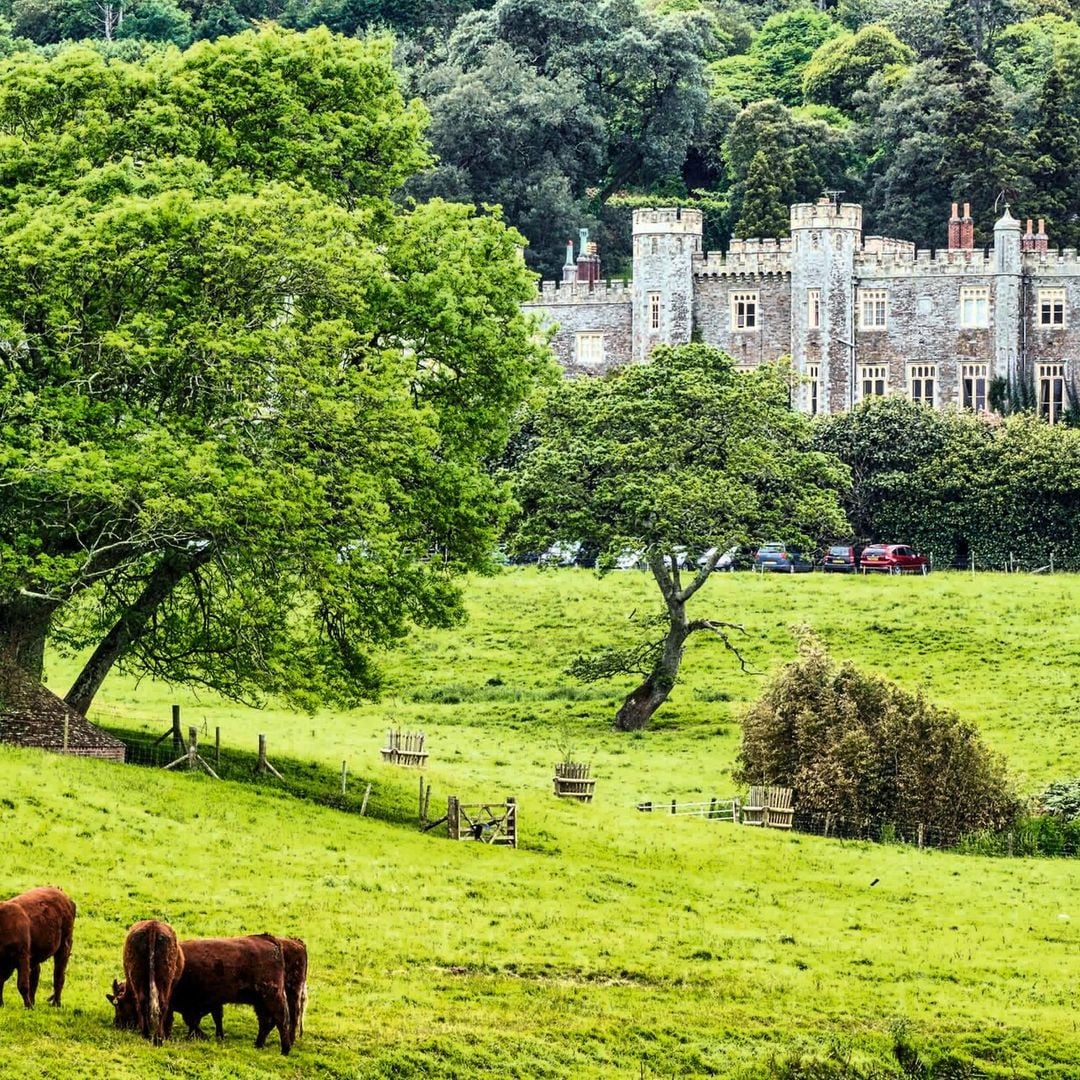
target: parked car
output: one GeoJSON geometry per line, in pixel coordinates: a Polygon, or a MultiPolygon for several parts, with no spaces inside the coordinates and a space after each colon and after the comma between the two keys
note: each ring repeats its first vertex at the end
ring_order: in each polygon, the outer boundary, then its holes
{"type": "MultiPolygon", "coordinates": [[[[736,545],[727,549],[721,554],[714,567],[714,571],[721,572],[730,572],[736,570],[752,569],[755,552],[752,548],[736,545]]],[[[697,561],[698,566],[702,567],[717,549],[713,547],[705,551],[697,561]]]]}
{"type": "Polygon", "coordinates": [[[542,566],[573,566],[582,548],[582,544],[577,541],[562,541],[553,544],[538,557],[538,563],[542,566]]]}
{"type": "Polygon", "coordinates": [[[813,569],[813,562],[799,550],[783,543],[768,543],[760,546],[754,556],[753,568],[762,573],[766,571],[793,573],[810,573],[813,569]]]}
{"type": "Polygon", "coordinates": [[[901,544],[868,545],[862,552],[860,562],[860,569],[864,574],[868,572],[884,572],[894,574],[909,573],[926,575],[930,569],[930,560],[925,556],[915,552],[910,546],[901,544]]]}
{"type": "Polygon", "coordinates": [[[834,544],[827,548],[822,558],[822,571],[829,572],[854,573],[859,569],[861,555],[863,550],[862,545],[850,544],[834,544]]]}
{"type": "Polygon", "coordinates": [[[626,549],[616,556],[614,561],[613,568],[617,570],[623,570],[640,569],[645,566],[645,554],[644,550],[626,549]]]}

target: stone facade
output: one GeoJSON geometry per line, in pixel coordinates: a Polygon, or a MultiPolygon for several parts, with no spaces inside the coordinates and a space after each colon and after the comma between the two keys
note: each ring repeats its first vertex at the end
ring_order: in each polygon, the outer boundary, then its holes
{"type": "Polygon", "coordinates": [[[1007,209],[995,227],[992,248],[975,248],[970,208],[953,206],[947,229],[948,247],[935,252],[917,251],[911,242],[863,234],[861,206],[824,200],[791,207],[791,238],[734,240],[726,253],[701,251],[702,219],[698,210],[642,209],[634,212],[633,284],[601,282],[595,247],[588,244],[588,281],[582,281],[570,247],[562,284],[544,283],[535,301],[524,306],[554,328],[553,349],[569,374],[600,374],[620,364],[643,361],[657,344],[700,340],[724,348],[743,370],[788,355],[800,378],[794,400],[803,411],[842,411],[868,396],[898,392],[936,406],[988,409],[989,382],[996,376],[1031,383],[1046,418],[1056,420],[1080,361],[1080,262],[1074,249],[1051,253],[1042,222],[1025,230],[1007,209]]]}

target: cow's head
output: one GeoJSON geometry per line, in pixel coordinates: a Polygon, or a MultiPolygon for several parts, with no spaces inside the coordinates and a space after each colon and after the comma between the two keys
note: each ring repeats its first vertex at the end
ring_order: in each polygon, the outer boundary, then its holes
{"type": "Polygon", "coordinates": [[[113,1005],[115,1014],[114,1019],[114,1026],[121,1029],[136,1029],[138,1025],[138,1018],[135,997],[127,983],[122,984],[113,980],[113,993],[105,995],[107,1000],[113,1005]]]}

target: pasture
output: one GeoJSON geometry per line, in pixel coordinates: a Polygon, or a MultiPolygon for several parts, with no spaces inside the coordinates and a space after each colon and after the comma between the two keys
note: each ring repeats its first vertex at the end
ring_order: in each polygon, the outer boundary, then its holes
{"type": "MultiPolygon", "coordinates": [[[[276,789],[0,749],[0,828],[5,896],[40,882],[63,886],[80,906],[63,1010],[23,1011],[10,981],[0,1019],[0,1076],[91,1077],[664,1077],[900,1077],[892,1045],[899,1033],[930,1061],[951,1054],[995,1078],[1076,1077],[1080,1047],[1074,994],[1080,973],[1080,867],[1067,861],[990,859],[769,832],[633,810],[636,800],[731,795],[740,706],[758,694],[763,676],[744,674],[717,641],[691,639],[681,683],[647,732],[626,736],[608,730],[627,681],[583,687],[562,674],[574,653],[628,635],[656,603],[645,575],[515,569],[468,583],[470,623],[452,631],[418,633],[387,659],[388,691],[381,702],[345,715],[302,716],[246,710],[203,695],[112,678],[91,717],[105,726],[163,732],[174,701],[188,722],[222,727],[224,745],[252,750],[264,731],[279,769],[334,772],[348,760],[351,787],[373,783],[369,817],[329,810],[276,789]],[[225,1044],[173,1042],[159,1050],[114,1029],[104,994],[120,970],[120,948],[127,925],[148,915],[168,919],[183,937],[268,931],[304,937],[311,955],[309,1027],[289,1058],[252,1048],[256,1024],[250,1008],[227,1009],[225,1044]],[[427,731],[433,817],[449,793],[471,801],[515,794],[521,807],[518,851],[423,836],[414,828],[417,774],[379,761],[388,725],[427,731]],[[560,802],[550,795],[552,766],[566,746],[592,763],[598,792],[591,805],[560,802]]],[[[1027,791],[1080,772],[1076,693],[1080,669],[1080,579],[936,574],[927,580],[716,575],[695,601],[694,613],[744,622],[746,660],[763,673],[792,655],[791,623],[811,624],[837,654],[916,686],[978,725],[1027,791]]],[[[53,659],[49,684],[65,687],[72,665],[53,659]]]]}

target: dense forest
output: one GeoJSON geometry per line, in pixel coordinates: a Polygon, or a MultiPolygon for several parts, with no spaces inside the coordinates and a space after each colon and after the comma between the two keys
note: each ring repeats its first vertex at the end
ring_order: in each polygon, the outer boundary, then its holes
{"type": "Polygon", "coordinates": [[[64,40],[87,39],[108,58],[136,59],[148,51],[230,34],[266,19],[300,29],[322,24],[345,35],[394,34],[396,63],[407,94],[423,100],[430,114],[428,134],[437,162],[406,185],[402,198],[435,196],[503,206],[505,217],[529,238],[528,262],[547,276],[557,276],[565,239],[586,225],[600,241],[606,275],[626,270],[631,207],[661,200],[705,209],[708,247],[723,247],[730,236],[784,235],[788,204],[832,189],[864,204],[868,230],[940,246],[951,200],[970,201],[982,242],[1004,195],[1018,214],[1045,218],[1052,245],[1075,246],[1080,240],[1080,29],[1066,0],[842,0],[824,9],[774,0],[390,0],[1,0],[0,51],[11,54],[61,51],[64,40]]]}

